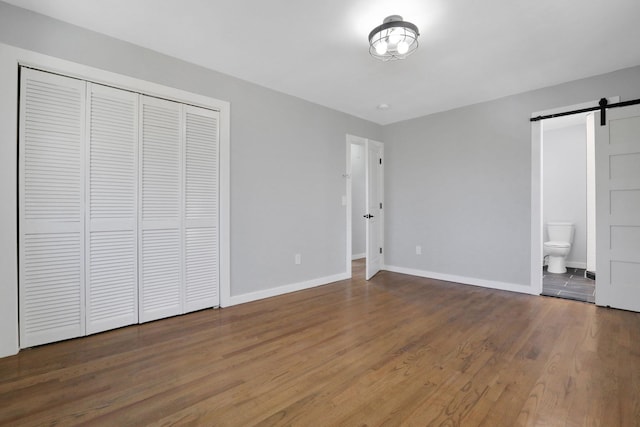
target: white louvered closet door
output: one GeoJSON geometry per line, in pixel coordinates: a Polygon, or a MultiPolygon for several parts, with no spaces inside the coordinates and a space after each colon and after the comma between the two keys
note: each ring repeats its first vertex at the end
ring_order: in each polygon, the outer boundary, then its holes
{"type": "Polygon", "coordinates": [[[87,189],[86,222],[87,226],[86,247],[86,325],[88,335],[138,322],[137,232],[138,111],[138,94],[94,84],[88,82],[88,112],[87,116],[89,145],[87,163],[88,167],[86,183],[87,189]]]}
{"type": "Polygon", "coordinates": [[[177,103],[144,96],[140,96],[140,179],[139,262],[139,315],[140,323],[183,313],[183,296],[182,216],[183,205],[182,194],[182,106],[177,103]]]}
{"type": "Polygon", "coordinates": [[[29,69],[21,68],[19,139],[19,225],[20,239],[19,248],[20,274],[19,297],[20,319],[20,344],[22,348],[84,335],[85,331],[84,300],[84,190],[83,185],[86,82],[29,69]]]}
{"type": "Polygon", "coordinates": [[[188,106],[184,106],[185,135],[184,139],[185,175],[185,285],[184,290],[185,312],[198,310],[219,305],[218,278],[218,158],[219,112],[188,106]]]}

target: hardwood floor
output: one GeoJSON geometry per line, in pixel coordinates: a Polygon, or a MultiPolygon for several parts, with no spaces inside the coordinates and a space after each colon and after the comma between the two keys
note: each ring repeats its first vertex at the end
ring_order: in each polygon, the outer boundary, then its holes
{"type": "Polygon", "coordinates": [[[532,425],[565,426],[627,426],[640,425],[640,314],[597,307],[591,304],[497,291],[381,271],[370,283],[362,280],[362,263],[357,264],[355,279],[221,310],[208,310],[22,351],[16,356],[0,359],[0,425],[201,425],[241,426],[256,425],[345,426],[382,425],[507,426],[532,425]]]}

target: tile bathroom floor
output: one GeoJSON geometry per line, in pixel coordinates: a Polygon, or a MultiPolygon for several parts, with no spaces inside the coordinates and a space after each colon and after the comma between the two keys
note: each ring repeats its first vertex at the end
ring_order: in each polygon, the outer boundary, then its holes
{"type": "Polygon", "coordinates": [[[567,268],[567,272],[563,274],[548,273],[546,265],[543,269],[543,288],[542,295],[551,296],[587,302],[591,303],[595,303],[595,280],[589,279],[585,277],[585,269],[573,268],[567,268]]]}

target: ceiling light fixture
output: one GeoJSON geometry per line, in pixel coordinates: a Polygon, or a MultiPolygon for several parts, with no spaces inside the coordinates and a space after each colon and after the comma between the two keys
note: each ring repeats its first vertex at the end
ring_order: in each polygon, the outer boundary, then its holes
{"type": "Polygon", "coordinates": [[[407,57],[417,49],[419,32],[417,26],[409,22],[404,22],[401,15],[391,15],[384,19],[383,24],[373,29],[369,34],[370,54],[377,59],[384,61],[403,59],[407,57]]]}

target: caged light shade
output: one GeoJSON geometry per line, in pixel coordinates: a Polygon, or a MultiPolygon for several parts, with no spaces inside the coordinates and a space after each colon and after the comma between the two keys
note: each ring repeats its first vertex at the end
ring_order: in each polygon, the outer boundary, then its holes
{"type": "Polygon", "coordinates": [[[419,32],[417,26],[409,22],[405,22],[401,16],[397,15],[391,15],[384,19],[383,24],[373,29],[369,35],[370,54],[377,59],[384,61],[403,59],[410,55],[417,49],[419,32]]]}

